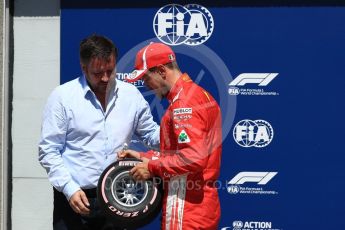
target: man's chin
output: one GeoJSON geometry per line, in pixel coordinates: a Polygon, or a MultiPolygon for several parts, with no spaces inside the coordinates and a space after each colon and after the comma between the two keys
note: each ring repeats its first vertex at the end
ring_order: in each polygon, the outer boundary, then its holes
{"type": "Polygon", "coordinates": [[[107,89],[107,85],[103,86],[104,85],[98,87],[98,92],[103,93],[105,93],[107,89]]]}
{"type": "Polygon", "coordinates": [[[156,90],[154,90],[155,96],[159,99],[161,100],[163,97],[163,96],[160,91],[156,90]]]}

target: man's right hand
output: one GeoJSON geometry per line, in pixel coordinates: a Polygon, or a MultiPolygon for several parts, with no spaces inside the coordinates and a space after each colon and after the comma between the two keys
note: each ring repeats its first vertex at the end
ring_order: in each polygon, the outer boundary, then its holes
{"type": "Polygon", "coordinates": [[[136,151],[128,149],[129,150],[125,150],[118,152],[118,157],[119,159],[128,158],[135,158],[140,159],[140,153],[136,151]]]}
{"type": "Polygon", "coordinates": [[[81,190],[79,190],[73,194],[70,199],[69,202],[70,205],[75,212],[81,215],[89,215],[90,211],[88,207],[90,206],[90,205],[87,198],[85,193],[81,190]]]}

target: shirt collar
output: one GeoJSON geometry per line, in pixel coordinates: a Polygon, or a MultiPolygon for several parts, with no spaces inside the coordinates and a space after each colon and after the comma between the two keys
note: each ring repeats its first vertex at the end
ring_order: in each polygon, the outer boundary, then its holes
{"type": "Polygon", "coordinates": [[[92,91],[87,82],[85,75],[84,75],[80,77],[80,79],[81,85],[85,96],[88,92],[92,92],[92,91]]]}
{"type": "Polygon", "coordinates": [[[169,92],[167,96],[167,100],[168,99],[170,103],[172,103],[177,95],[179,94],[182,89],[184,83],[192,81],[190,77],[189,77],[187,73],[183,73],[178,79],[172,87],[169,92]]]}
{"type": "MultiPolygon", "coordinates": [[[[85,75],[83,74],[80,78],[81,85],[83,90],[85,96],[88,92],[93,92],[87,82],[85,75]]],[[[116,77],[112,79],[110,79],[108,84],[112,85],[111,86],[111,91],[109,92],[116,92],[117,86],[117,81],[116,77]]],[[[110,97],[114,94],[109,94],[111,95],[107,95],[110,97]]]]}
{"type": "Polygon", "coordinates": [[[107,103],[110,103],[114,97],[115,96],[117,95],[118,86],[118,82],[119,80],[114,77],[110,79],[108,83],[108,87],[110,87],[110,90],[108,91],[106,95],[106,99],[107,103]]]}

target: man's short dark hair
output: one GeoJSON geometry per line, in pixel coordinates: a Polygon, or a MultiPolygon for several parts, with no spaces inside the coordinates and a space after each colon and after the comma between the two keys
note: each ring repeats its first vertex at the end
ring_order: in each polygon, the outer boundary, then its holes
{"type": "Polygon", "coordinates": [[[118,52],[116,47],[112,41],[108,38],[104,36],[94,34],[82,40],[80,44],[80,60],[82,64],[88,64],[92,58],[98,58],[102,59],[107,60],[112,56],[110,55],[114,55],[116,61],[118,53],[118,52]]]}
{"type": "MultiPolygon", "coordinates": [[[[166,66],[168,68],[172,70],[176,70],[180,71],[180,69],[176,61],[172,61],[174,62],[171,62],[163,65],[166,66]]],[[[152,73],[153,72],[157,70],[157,67],[153,67],[149,69],[152,73]]]]}
{"type": "Polygon", "coordinates": [[[171,62],[164,65],[170,69],[173,69],[181,71],[180,70],[180,69],[176,61],[172,61],[174,62],[171,62]]]}

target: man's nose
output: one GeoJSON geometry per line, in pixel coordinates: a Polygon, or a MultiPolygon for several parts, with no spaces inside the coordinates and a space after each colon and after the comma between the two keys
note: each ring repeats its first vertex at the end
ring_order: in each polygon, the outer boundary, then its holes
{"type": "Polygon", "coordinates": [[[104,74],[103,75],[101,79],[103,82],[108,82],[110,78],[110,75],[109,77],[107,73],[106,73],[104,74]]]}

